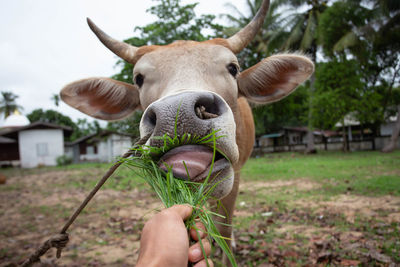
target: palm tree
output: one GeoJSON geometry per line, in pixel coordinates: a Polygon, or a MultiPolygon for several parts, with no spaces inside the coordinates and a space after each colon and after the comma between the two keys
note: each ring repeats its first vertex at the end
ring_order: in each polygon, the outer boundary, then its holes
{"type": "MultiPolygon", "coordinates": [[[[249,49],[256,47],[254,51],[258,51],[265,56],[280,51],[290,50],[299,51],[309,55],[315,63],[317,60],[317,51],[318,47],[317,38],[319,16],[325,9],[327,4],[327,0],[308,0],[305,5],[303,0],[276,0],[271,3],[270,9],[263,28],[249,47],[249,49]],[[277,13],[278,8],[285,8],[281,13],[277,13]]],[[[308,113],[308,130],[307,147],[306,152],[310,153],[315,151],[312,118],[312,101],[314,89],[315,76],[310,77],[308,113]]],[[[246,0],[251,13],[247,18],[236,9],[239,17],[228,15],[227,16],[238,28],[242,25],[246,24],[255,13],[261,2],[260,0],[246,0]]],[[[248,54],[245,58],[258,58],[258,55],[248,54]]]]}
{"type": "MultiPolygon", "coordinates": [[[[270,3],[269,9],[263,26],[255,37],[242,52],[238,56],[241,68],[246,69],[258,63],[261,59],[277,53],[282,52],[282,45],[288,36],[284,34],[277,34],[284,22],[283,15],[278,12],[281,3],[275,0],[270,3]]],[[[268,132],[279,130],[283,126],[294,125],[303,120],[304,109],[299,112],[298,108],[293,107],[293,102],[304,103],[304,95],[296,94],[296,98],[292,95],[290,99],[286,99],[278,104],[273,103],[269,105],[257,106],[253,106],[253,113],[256,129],[256,135],[262,135],[268,132]],[[296,109],[295,116],[292,117],[294,108],[296,109]],[[287,110],[283,114],[281,110],[287,110]]],[[[262,4],[262,0],[247,0],[247,14],[243,13],[232,4],[225,4],[233,11],[228,14],[223,15],[230,21],[231,26],[223,29],[226,36],[231,36],[249,23],[256,14],[262,4]]]]}
{"type": "MultiPolygon", "coordinates": [[[[345,2],[337,2],[331,6],[321,22],[324,24],[320,40],[325,52],[330,56],[342,56],[346,54],[354,56],[359,60],[367,77],[368,86],[374,86],[378,83],[383,71],[391,69],[390,73],[395,80],[398,73],[398,66],[400,58],[400,1],[396,0],[368,0],[369,7],[362,6],[359,0],[348,0],[349,3],[345,2]],[[333,16],[329,13],[337,15],[342,13],[342,22],[332,22],[333,16]]],[[[390,74],[386,73],[386,77],[390,78],[390,74]]],[[[389,92],[393,89],[389,87],[389,92]]]]}
{"type": "MultiPolygon", "coordinates": [[[[284,36],[276,36],[275,32],[279,29],[282,22],[281,14],[277,12],[280,2],[278,1],[273,1],[270,5],[268,13],[264,21],[264,25],[252,41],[238,56],[241,66],[245,69],[259,62],[259,59],[266,57],[274,53],[279,52],[279,48],[280,44],[284,38],[284,36]]],[[[262,0],[247,0],[247,3],[249,14],[245,15],[236,7],[228,2],[227,6],[237,15],[229,14],[224,14],[233,25],[224,29],[224,35],[231,36],[249,23],[256,14],[262,4],[262,0]]]]}
{"type": "MultiPolygon", "coordinates": [[[[281,14],[288,14],[284,20],[285,22],[281,28],[275,33],[275,36],[286,36],[286,40],[282,43],[281,48],[284,50],[297,50],[309,55],[314,62],[317,63],[318,38],[319,18],[327,6],[327,0],[307,0],[305,5],[304,1],[296,0],[280,0],[280,5],[286,5],[290,8],[281,14]]],[[[313,132],[314,131],[312,122],[313,120],[313,97],[315,89],[315,74],[313,74],[310,79],[309,89],[308,118],[307,146],[306,153],[316,153],[313,132]]]]}
{"type": "MultiPolygon", "coordinates": [[[[364,91],[368,92],[380,85],[385,85],[385,90],[380,93],[383,97],[379,109],[371,111],[380,115],[372,119],[371,123],[378,125],[390,115],[389,109],[400,105],[400,102],[393,97],[393,91],[395,84],[399,82],[400,60],[400,1],[396,0],[368,0],[369,7],[364,6],[357,0],[349,0],[349,3],[339,2],[332,5],[321,20],[321,23],[325,24],[324,31],[321,35],[321,43],[324,47],[324,51],[331,56],[342,57],[350,54],[358,59],[363,72],[366,83],[364,91]],[[341,13],[343,21],[338,25],[334,26],[331,19],[341,13]]],[[[391,142],[383,149],[383,152],[389,152],[394,150],[399,136],[399,131],[394,130],[391,138],[391,142]]],[[[398,116],[397,125],[396,129],[400,128],[400,116],[398,116]]],[[[366,117],[370,117],[369,112],[366,117]]]]}
{"type": "MultiPolygon", "coordinates": [[[[333,52],[341,52],[347,49],[357,48],[362,43],[365,45],[364,41],[375,42],[379,40],[386,39],[384,35],[391,34],[399,30],[400,22],[400,1],[396,0],[369,0],[368,2],[373,8],[368,8],[364,7],[359,3],[361,1],[353,0],[349,3],[360,10],[365,13],[370,13],[361,21],[361,25],[358,25],[352,21],[353,22],[349,31],[345,32],[333,45],[333,52]]],[[[350,52],[354,53],[357,52],[353,50],[350,52]]]]}
{"type": "Polygon", "coordinates": [[[22,110],[23,108],[17,104],[15,100],[19,97],[11,92],[2,91],[1,94],[2,98],[0,101],[0,113],[2,113],[4,114],[4,118],[6,118],[14,112],[17,111],[22,110]]]}

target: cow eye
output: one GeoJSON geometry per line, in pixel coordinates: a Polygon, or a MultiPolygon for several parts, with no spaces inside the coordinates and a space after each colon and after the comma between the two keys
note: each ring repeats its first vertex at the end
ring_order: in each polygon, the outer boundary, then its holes
{"type": "Polygon", "coordinates": [[[139,88],[142,87],[144,81],[144,77],[143,75],[139,73],[140,74],[137,74],[134,78],[134,82],[139,88]]]}
{"type": "Polygon", "coordinates": [[[236,76],[238,73],[238,66],[236,64],[232,63],[230,63],[227,67],[228,70],[230,74],[234,77],[236,77],[236,76]]]}

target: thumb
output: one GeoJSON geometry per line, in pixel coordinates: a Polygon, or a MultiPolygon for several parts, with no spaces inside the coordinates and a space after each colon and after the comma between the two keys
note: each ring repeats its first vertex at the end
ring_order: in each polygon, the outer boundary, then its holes
{"type": "Polygon", "coordinates": [[[167,209],[168,211],[173,212],[179,215],[182,219],[182,220],[186,220],[187,219],[191,216],[193,208],[190,206],[186,204],[183,204],[179,205],[175,205],[167,209]]]}

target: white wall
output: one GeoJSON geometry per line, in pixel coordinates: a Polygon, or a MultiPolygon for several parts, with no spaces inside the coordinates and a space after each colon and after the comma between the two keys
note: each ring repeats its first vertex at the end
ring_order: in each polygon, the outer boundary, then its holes
{"type": "Polygon", "coordinates": [[[97,143],[97,154],[90,154],[80,155],[80,160],[85,161],[93,161],[108,162],[112,162],[129,150],[132,146],[132,142],[130,137],[116,134],[111,134],[109,137],[97,143]]]}
{"type": "Polygon", "coordinates": [[[395,125],[395,123],[390,122],[392,123],[382,124],[380,127],[380,135],[383,136],[391,136],[395,125]]]}
{"type": "Polygon", "coordinates": [[[65,155],[70,158],[73,159],[74,157],[73,150],[73,146],[64,146],[65,155]]]}
{"type": "Polygon", "coordinates": [[[108,157],[109,145],[108,138],[107,140],[99,142],[97,147],[98,151],[98,160],[102,162],[107,162],[109,161],[108,157]]]}
{"type": "Polygon", "coordinates": [[[21,165],[22,168],[33,168],[42,165],[48,166],[52,166],[56,165],[56,158],[64,154],[64,144],[63,131],[59,129],[36,129],[31,130],[19,131],[19,149],[21,165]]]}
{"type": "Polygon", "coordinates": [[[107,140],[101,142],[98,147],[99,159],[104,162],[112,162],[129,150],[132,146],[132,142],[130,137],[121,135],[113,134],[111,134],[107,140]]]}
{"type": "Polygon", "coordinates": [[[113,134],[111,134],[107,139],[99,143],[98,150],[99,155],[99,159],[104,162],[110,162],[114,161],[119,157],[123,155],[124,153],[128,151],[128,149],[132,147],[132,142],[130,137],[121,135],[113,134]]]}
{"type": "Polygon", "coordinates": [[[132,148],[132,142],[131,137],[113,134],[111,135],[112,145],[112,151],[110,160],[112,161],[119,157],[120,157],[125,153],[131,148],[132,148]]]}

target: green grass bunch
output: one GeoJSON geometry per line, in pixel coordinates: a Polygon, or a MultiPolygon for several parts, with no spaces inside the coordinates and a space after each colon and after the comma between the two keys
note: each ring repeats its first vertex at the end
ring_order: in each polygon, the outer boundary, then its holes
{"type": "MultiPolygon", "coordinates": [[[[135,152],[135,156],[122,160],[128,166],[151,187],[167,209],[176,204],[187,204],[194,208],[192,215],[185,223],[188,230],[194,228],[199,236],[195,223],[198,219],[204,224],[208,236],[213,239],[227,256],[233,266],[237,266],[233,255],[223,236],[221,236],[213,219],[214,216],[221,217],[225,217],[210,210],[207,200],[213,200],[217,202],[217,206],[222,204],[219,200],[213,199],[212,193],[218,183],[213,183],[209,181],[211,176],[217,150],[216,145],[216,140],[224,136],[215,136],[218,131],[214,130],[206,136],[202,137],[186,134],[178,137],[175,129],[175,136],[171,137],[166,134],[160,137],[152,137],[162,141],[162,146],[159,147],[144,145],[137,146],[131,149],[135,152]],[[160,169],[158,163],[161,156],[170,150],[179,146],[188,144],[209,146],[214,150],[209,172],[204,182],[200,183],[193,182],[173,177],[172,166],[166,166],[167,171],[160,169]]],[[[207,263],[207,259],[201,239],[199,238],[201,248],[207,263]]],[[[186,164],[183,162],[187,173],[189,174],[186,164]]],[[[217,151],[222,154],[221,151],[217,151]]]]}

